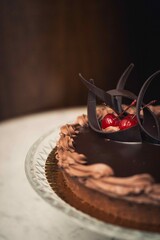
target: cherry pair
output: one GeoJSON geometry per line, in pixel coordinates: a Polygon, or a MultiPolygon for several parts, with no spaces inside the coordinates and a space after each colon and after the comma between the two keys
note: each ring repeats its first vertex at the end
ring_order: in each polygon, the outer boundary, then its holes
{"type": "MultiPolygon", "coordinates": [[[[138,121],[135,114],[129,114],[126,116],[121,120],[122,115],[132,106],[134,106],[136,104],[136,100],[133,100],[131,104],[124,109],[118,116],[115,116],[113,113],[105,115],[104,119],[103,117],[101,124],[103,130],[104,129],[110,126],[114,126],[119,127],[120,131],[121,130],[127,129],[134,126],[138,124],[138,121]]],[[[156,103],[157,101],[158,100],[153,100],[148,103],[149,104],[144,105],[141,109],[142,110],[152,104],[156,103]]]]}
{"type": "Polygon", "coordinates": [[[119,117],[120,116],[116,116],[112,113],[110,114],[104,115],[106,116],[102,119],[101,123],[102,129],[104,129],[110,126],[120,127],[118,128],[121,130],[127,129],[136,125],[137,125],[138,122],[136,116],[133,114],[129,114],[126,116],[121,120],[119,117]]]}

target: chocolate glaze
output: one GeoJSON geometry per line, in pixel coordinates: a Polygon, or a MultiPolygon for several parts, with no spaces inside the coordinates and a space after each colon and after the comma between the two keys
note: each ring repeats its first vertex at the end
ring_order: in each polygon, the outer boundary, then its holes
{"type": "Polygon", "coordinates": [[[138,174],[145,173],[149,173],[154,178],[156,183],[160,183],[160,146],[152,144],[146,143],[140,143],[136,144],[132,143],[129,144],[108,140],[94,132],[90,127],[80,128],[80,133],[76,136],[74,140],[75,148],[76,152],[84,154],[87,158],[87,164],[100,163],[105,163],[110,166],[114,170],[115,176],[120,177],[126,177],[138,174]]]}

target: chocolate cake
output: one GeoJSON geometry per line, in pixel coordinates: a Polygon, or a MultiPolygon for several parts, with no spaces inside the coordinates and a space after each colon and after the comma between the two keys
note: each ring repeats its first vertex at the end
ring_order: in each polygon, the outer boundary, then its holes
{"type": "Polygon", "coordinates": [[[133,67],[132,63],[122,75],[115,89],[106,92],[95,86],[93,80],[86,81],[81,75],[82,81],[88,89],[88,113],[77,118],[73,124],[67,124],[61,127],[60,134],[60,138],[57,143],[55,155],[59,169],[69,191],[74,194],[81,203],[86,204],[94,209],[92,216],[96,217],[101,220],[108,222],[110,218],[114,218],[114,223],[120,225],[143,230],[160,232],[160,145],[159,122],[159,106],[153,106],[154,101],[145,104],[143,98],[150,83],[160,72],[158,71],[148,78],[140,90],[138,96],[129,91],[124,89],[125,83],[133,67]],[[123,104],[123,98],[127,98],[132,101],[129,105],[123,104]],[[97,97],[101,100],[103,104],[97,107],[96,101],[97,97]]]}

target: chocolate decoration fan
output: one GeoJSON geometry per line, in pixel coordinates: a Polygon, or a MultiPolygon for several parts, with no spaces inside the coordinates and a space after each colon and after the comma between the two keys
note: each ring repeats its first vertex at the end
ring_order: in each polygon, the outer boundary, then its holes
{"type": "Polygon", "coordinates": [[[87,81],[80,73],[79,75],[83,83],[88,89],[88,100],[87,104],[89,124],[92,130],[111,140],[131,143],[131,142],[138,143],[143,141],[154,144],[160,144],[160,130],[159,123],[157,117],[147,106],[144,109],[145,104],[143,103],[143,99],[146,91],[150,84],[160,72],[158,71],[151,75],[145,82],[141,88],[137,97],[133,92],[124,89],[124,88],[129,75],[134,66],[133,64],[130,64],[124,72],[120,78],[115,89],[110,90],[106,92],[102,89],[96,87],[93,80],[87,81]],[[135,109],[138,124],[132,127],[126,129],[113,132],[106,132],[102,130],[100,123],[96,115],[96,98],[98,98],[108,106],[111,107],[116,114],[119,114],[126,116],[128,113],[124,111],[122,114],[122,97],[132,100],[136,100],[137,104],[136,105],[136,111],[135,109]],[[140,114],[142,109],[143,107],[143,116],[140,114]]]}

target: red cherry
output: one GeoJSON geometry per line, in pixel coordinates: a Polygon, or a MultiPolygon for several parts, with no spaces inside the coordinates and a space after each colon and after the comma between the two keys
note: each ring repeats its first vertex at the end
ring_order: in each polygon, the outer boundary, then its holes
{"type": "Polygon", "coordinates": [[[121,130],[127,129],[134,126],[138,124],[138,122],[136,116],[133,114],[129,114],[121,120],[119,124],[120,131],[121,130]]]}
{"type": "Polygon", "coordinates": [[[102,119],[101,123],[102,129],[104,129],[110,126],[119,126],[119,119],[113,114],[106,114],[104,118],[102,119]]]}

